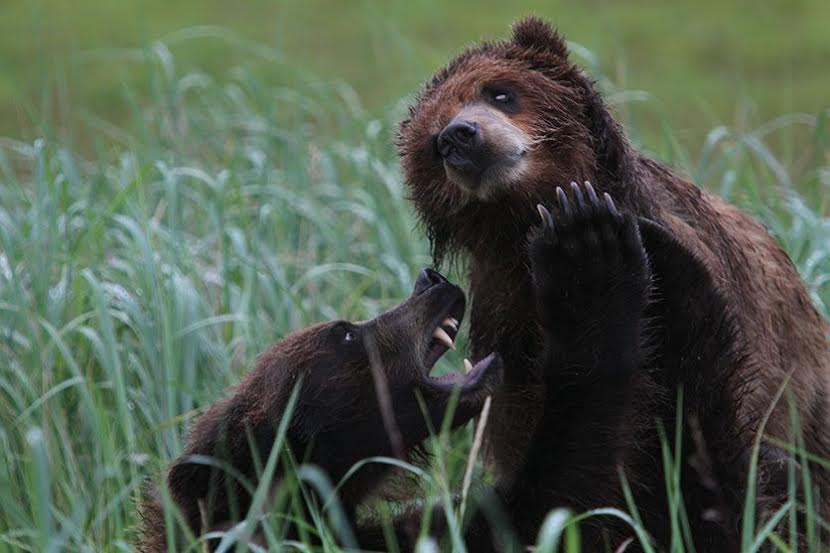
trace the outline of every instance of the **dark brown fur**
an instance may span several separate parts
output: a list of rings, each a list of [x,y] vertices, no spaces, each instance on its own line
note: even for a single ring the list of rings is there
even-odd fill
[[[295,459],[319,466],[336,484],[356,462],[371,456],[402,455],[428,437],[430,428],[440,427],[453,386],[428,377],[431,363],[447,348],[437,349],[431,333],[448,317],[463,318],[465,300],[462,291],[431,270],[421,273],[412,297],[397,307],[370,321],[322,323],[290,334],[262,355],[253,371],[228,396],[212,405],[192,426],[183,456],[174,462],[166,473],[166,488],[193,536],[200,536],[209,531],[227,529],[246,516],[251,503],[251,494],[223,469],[215,469],[194,457],[211,458],[230,466],[256,487],[258,479],[257,465],[264,467],[295,387],[297,400],[288,422],[285,439]],[[496,357],[484,370],[465,374],[452,424],[462,424],[476,414],[501,373],[499,361]],[[164,510],[156,492],[151,492],[151,499],[142,504],[139,550],[145,553],[167,552]],[[353,475],[341,489],[338,496],[347,513],[353,514],[356,505],[373,490],[386,473],[387,465],[369,464]],[[273,478],[273,491],[279,488],[283,471],[281,461]],[[413,391],[420,389],[426,410],[424,414]],[[391,410],[383,410],[381,398],[387,400]],[[391,430],[384,417],[393,419]],[[181,532],[173,539],[181,542]]]
[[[486,440],[501,484],[503,501],[518,508],[513,519],[524,542],[532,541],[546,511],[564,504],[579,509],[623,504],[615,468],[622,465],[634,487],[640,511],[650,530],[665,545],[669,528],[655,419],[672,435],[678,387],[684,387],[683,490],[699,551],[727,551],[735,547],[751,443],[764,413],[787,378],[798,409],[807,450],[826,457],[830,454],[828,408],[830,369],[826,322],[820,317],[788,256],[758,222],[632,148],[590,79],[569,60],[564,40],[544,22],[531,17],[515,25],[512,40],[480,44],[462,53],[426,85],[399,130],[399,150],[411,197],[427,229],[437,264],[448,254],[462,258],[469,269],[472,303],[471,333],[474,358],[496,349],[505,361],[506,385],[496,398]],[[633,381],[622,427],[598,428],[589,400],[583,404],[567,395],[567,381],[549,388],[539,362],[543,348],[526,247],[528,231],[538,222],[535,204],[554,205],[556,187],[588,180],[609,193],[623,210],[658,222],[671,236],[671,247],[646,243],[650,258],[672,260],[655,264],[655,295],[667,299],[651,304],[652,354]],[[509,118],[534,140],[526,175],[484,202],[449,180],[435,147],[436,137],[462,107],[481,101],[482,87],[495,81],[517,90],[519,108]],[[785,491],[776,486],[783,468],[775,449],[763,449],[761,459],[760,506],[775,505]],[[766,433],[788,443],[792,438],[786,401],[780,402],[766,425]],[[812,474],[826,501],[830,497],[826,472],[813,464]],[[672,289],[676,282],[687,283],[684,292],[715,300],[704,306]],[[570,462],[552,467],[557,451]],[[722,521],[704,521],[714,508]],[[612,457],[591,455],[611,449]]]

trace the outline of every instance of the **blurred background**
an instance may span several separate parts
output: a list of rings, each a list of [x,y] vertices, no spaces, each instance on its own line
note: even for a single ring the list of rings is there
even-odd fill
[[[748,124],[795,111],[813,113],[826,107],[830,93],[830,3],[825,0],[701,0],[690,2],[590,0],[509,2],[488,0],[445,2],[434,0],[387,2],[324,0],[248,0],[232,2],[217,0],[83,0],[4,0],[0,20],[0,134],[28,137],[42,120],[68,134],[77,129],[78,123],[92,114],[117,124],[127,115],[130,98],[139,99],[149,86],[145,56],[155,41],[162,41],[174,56],[179,73],[195,68],[216,78],[241,65],[263,80],[285,79],[285,66],[302,69],[306,78],[347,81],[354,89],[363,105],[370,111],[386,110],[418,85],[460,48],[480,39],[506,36],[510,22],[524,14],[541,14],[555,23],[567,39],[591,52],[594,58],[578,60],[627,90],[648,91],[635,98],[648,104],[644,113],[670,125],[677,140],[693,145],[715,124]]]

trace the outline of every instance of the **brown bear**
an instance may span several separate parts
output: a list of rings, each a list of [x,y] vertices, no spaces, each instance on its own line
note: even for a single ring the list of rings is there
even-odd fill
[[[261,356],[255,369],[228,396],[209,407],[190,430],[184,455],[168,468],[165,486],[193,536],[230,528],[236,521],[244,520],[252,503],[251,491],[268,458],[292,393],[297,394],[285,431],[286,444],[295,458],[319,466],[335,484],[359,461],[372,456],[402,454],[423,441],[441,423],[453,394],[458,394],[451,421],[455,427],[473,418],[501,378],[501,363],[497,354],[487,355],[463,372],[431,378],[430,369],[453,343],[465,310],[464,293],[436,272],[426,268],[419,276],[410,299],[372,320],[356,323],[341,321],[321,323],[288,335]],[[139,550],[148,553],[167,551],[168,540],[162,503],[158,494],[142,506]],[[346,513],[352,514],[355,506],[371,492],[387,472],[388,465],[372,464],[360,468],[338,492]],[[272,481],[275,490],[279,485],[282,470],[278,467]],[[424,401],[425,410],[417,402],[416,387]],[[216,546],[218,539],[209,539],[211,548]]]
[[[515,24],[511,40],[483,43],[461,53],[426,84],[399,129],[398,144],[405,181],[429,236],[436,265],[449,255],[464,262],[470,276],[472,355],[497,350],[505,365],[505,383],[495,397],[486,439],[499,484],[496,489],[521,542],[531,543],[545,514],[554,507],[625,507],[619,473],[625,474],[644,524],[659,544],[669,544],[670,529],[660,431],[672,441],[676,422],[682,430],[681,485],[688,519],[698,551],[728,551],[737,549],[752,441],[780,389],[786,384],[796,408],[806,450],[823,458],[830,456],[830,356],[827,323],[819,316],[792,262],[758,222],[632,148],[590,78],[569,61],[565,42],[544,20],[529,17]],[[614,358],[566,329],[579,304],[553,313],[538,295],[526,236],[538,220],[536,204],[550,207],[583,202],[587,192],[577,185],[568,195],[556,191],[570,182],[592,181],[599,196],[607,192],[621,212],[654,222],[642,236],[653,271],[638,347],[623,348],[638,366],[629,378],[608,377],[595,363]],[[763,513],[786,497],[787,454],[767,439],[761,449],[756,494]],[[767,436],[789,443],[794,441],[786,395],[772,411],[763,430]],[[810,462],[812,481],[825,501],[830,498],[826,471]],[[573,366],[551,366],[550,348],[583,360]],[[593,325],[620,333],[621,340],[634,340],[631,330],[597,319]],[[558,253],[559,272],[570,270],[568,256]],[[587,528],[589,542],[600,535]],[[621,367],[633,361],[619,358]]]

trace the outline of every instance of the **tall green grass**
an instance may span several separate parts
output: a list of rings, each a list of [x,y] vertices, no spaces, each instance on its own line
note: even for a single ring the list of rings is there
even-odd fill
[[[123,92],[133,109],[131,124],[118,128],[93,115],[86,119],[95,154],[82,157],[50,131],[33,143],[0,138],[0,551],[128,551],[144,480],[158,478],[166,464],[181,451],[188,420],[238,380],[262,350],[291,330],[325,318],[370,318],[408,295],[418,269],[429,264],[427,245],[406,199],[390,137],[400,108],[377,120],[364,112],[355,93],[344,83],[322,83],[297,68],[283,67],[280,79],[262,81],[242,67],[221,83],[197,73],[180,74],[165,44],[156,43],[143,50],[151,77],[149,96]],[[683,151],[666,128],[638,128],[638,115],[649,108],[629,102],[638,98],[603,81],[636,142],[763,219],[796,261],[817,305],[827,316],[830,303],[830,133],[827,114],[794,114],[740,128],[716,127],[696,151]],[[267,541],[275,547],[284,537],[285,520],[309,511],[296,549],[305,549],[302,539],[322,541],[324,550],[333,551],[350,535],[333,502],[303,511],[309,488],[325,491],[336,486],[313,468],[292,469],[280,500],[282,516],[253,511],[250,517],[267,517]],[[442,431],[430,444],[434,454],[425,467],[403,466],[424,489],[426,510],[450,507],[463,475],[473,431],[471,427],[451,435]],[[540,530],[538,551],[579,550],[576,523],[587,515],[554,510]],[[748,552],[770,544],[779,551],[792,550],[789,536],[768,535],[767,520],[755,520],[745,535]],[[671,514],[679,532],[674,551],[691,551],[683,533],[682,497]],[[626,519],[642,534],[633,504],[631,512],[599,511]],[[679,446],[668,436],[665,461],[670,469]],[[271,475],[277,462],[291,463],[277,450],[262,471]],[[251,528],[240,526],[225,536],[228,545]],[[435,550],[425,526],[420,551]],[[461,357],[450,353],[442,364],[461,366]],[[179,523],[171,511],[167,522],[171,529]],[[666,482],[677,493],[677,481]]]

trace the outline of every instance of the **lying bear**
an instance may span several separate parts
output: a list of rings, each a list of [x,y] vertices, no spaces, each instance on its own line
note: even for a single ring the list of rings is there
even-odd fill
[[[292,333],[261,356],[255,369],[225,398],[215,403],[197,420],[189,434],[184,454],[167,471],[166,487],[194,537],[211,531],[225,529],[246,517],[252,498],[248,490],[219,465],[225,465],[256,487],[258,466],[265,466],[292,391],[297,387],[295,403],[286,431],[287,444],[296,458],[320,466],[336,484],[356,462],[371,456],[400,454],[424,441],[431,428],[439,427],[453,393],[459,393],[453,416],[452,425],[464,424],[479,412],[487,395],[499,384],[501,362],[496,354],[487,355],[464,372],[431,378],[430,369],[452,344],[465,311],[465,295],[438,273],[427,269],[419,275],[411,298],[375,319],[363,322],[326,322]],[[348,514],[384,478],[386,465],[371,464],[358,470],[340,490],[340,498]],[[164,511],[159,499],[143,505],[140,550],[147,553],[167,551]],[[378,397],[385,397],[392,412],[394,429],[387,427]],[[428,417],[419,405],[414,390],[419,389]],[[280,468],[273,481],[279,486]],[[385,390],[377,394],[376,386]]]
[[[759,223],[631,147],[590,78],[569,60],[565,42],[547,23],[531,17],[516,24],[509,40],[483,43],[460,54],[427,83],[399,128],[398,144],[405,181],[431,241],[436,264],[449,254],[462,260],[470,273],[472,355],[497,350],[505,363],[505,383],[496,394],[486,440],[503,502],[523,544],[531,543],[545,514],[552,508],[626,507],[619,475],[625,473],[646,528],[661,545],[670,543],[669,505],[659,432],[662,427],[671,442],[676,424],[682,429],[681,487],[692,535],[698,551],[735,551],[738,545],[753,439],[785,382],[801,424],[791,429],[788,399],[781,399],[766,422],[758,469],[757,504],[760,522],[787,499],[788,453],[775,442],[791,442],[798,430],[808,451],[822,458],[830,458],[830,354],[827,323],[820,317],[790,259]],[[607,353],[587,350],[564,321],[583,306],[571,305],[565,312],[554,312],[537,297],[526,236],[539,220],[534,205],[559,206],[558,187],[569,195],[569,181],[593,181],[599,198],[607,192],[621,211],[653,221],[667,232],[666,240],[643,241],[650,261],[673,257],[677,265],[653,263],[651,293],[637,339],[628,327],[602,317],[593,322],[599,328],[612,327],[634,358],[619,357],[618,365],[635,368],[625,380],[597,367]],[[830,515],[830,486],[826,469],[810,462],[811,485],[823,500],[825,517]],[[551,346],[565,356],[586,355],[576,367],[551,366],[546,349]],[[556,339],[539,330],[547,315],[562,334]],[[571,270],[569,258],[558,254],[559,272]],[[611,536],[611,545],[622,543],[626,535]]]

